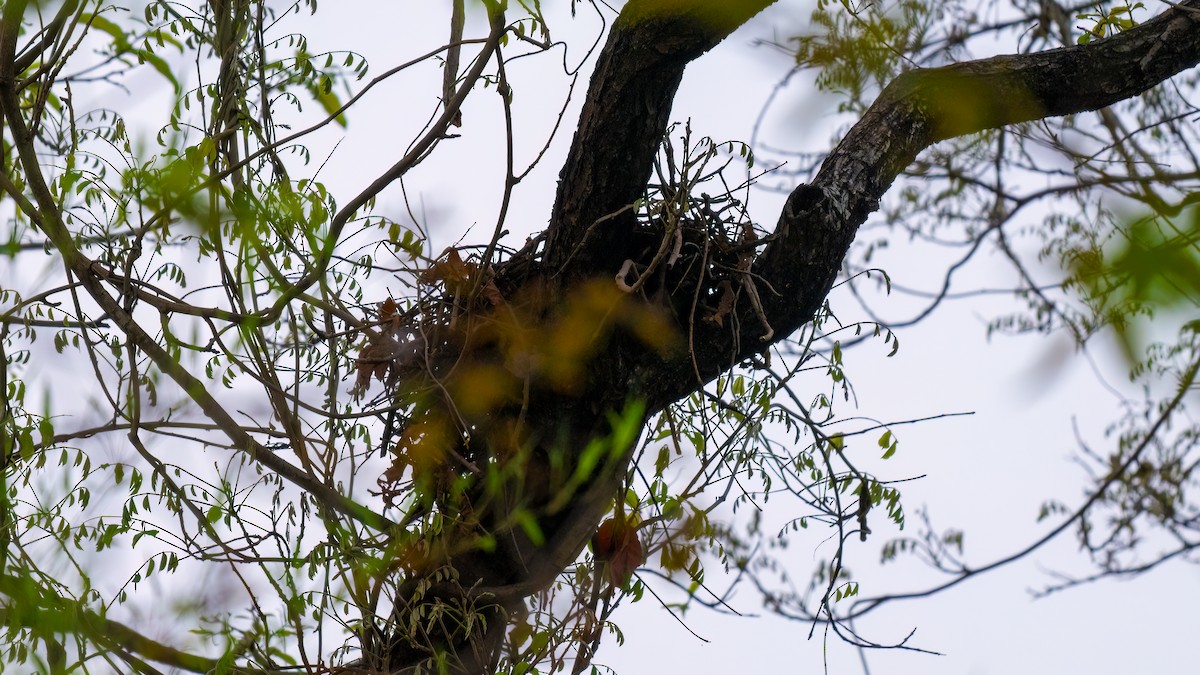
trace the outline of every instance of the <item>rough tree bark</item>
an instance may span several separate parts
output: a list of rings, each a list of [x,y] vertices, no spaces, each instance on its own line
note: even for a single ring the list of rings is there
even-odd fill
[[[923,149],[940,140],[1008,124],[1098,109],[1133,96],[1200,62],[1200,0],[1184,0],[1144,24],[1091,44],[1032,54],[998,57],[904,74],[891,83],[825,161],[811,185],[801,185],[789,196],[773,233],[755,250],[750,268],[761,302],[740,301],[732,310],[736,319],[713,323],[694,297],[713,290],[695,275],[676,298],[669,292],[630,297],[630,302],[656,304],[682,338],[678,347],[664,352],[617,332],[594,346],[579,387],[569,390],[534,382],[519,416],[521,440],[533,448],[518,482],[474,502],[441,505],[454,521],[400,583],[394,626],[420,624],[413,617],[434,601],[474,610],[484,621],[428,634],[420,645],[390,633],[377,636],[377,649],[345,672],[419,672],[434,648],[460,673],[480,673],[494,668],[509,616],[521,612],[525,599],[549,586],[580,553],[609,507],[628,468],[636,440],[615,448],[577,485],[568,485],[579,451],[595,439],[611,437],[609,414],[639,400],[641,421],[809,322],[823,303],[859,226],[876,208],[896,177]],[[534,315],[551,322],[569,296],[591,280],[611,280],[626,259],[645,262],[646,237],[632,207],[643,195],[671,115],[672,102],[687,64],[717,44],[773,0],[630,0],[615,23],[600,56],[561,178],[541,256],[513,258],[494,271],[507,297],[530,297]],[[74,246],[47,184],[30,185],[36,201],[17,204],[50,237],[90,295],[152,360],[220,423],[227,414],[207,397],[203,386],[143,332],[106,288],[105,273]],[[13,59],[24,2],[5,6],[0,45],[0,105],[31,176],[40,176],[18,102]],[[396,527],[302,473],[243,432],[230,436],[237,447],[340,512],[383,531]],[[454,358],[496,359],[493,343],[451,340]],[[475,454],[497,462],[512,452],[483,431],[483,420]],[[518,506],[537,516],[542,542],[535,542],[511,517]],[[475,545],[484,535],[497,543],[492,548]],[[453,572],[453,583],[437,578],[448,566]],[[404,167],[399,165],[379,181],[390,182]],[[238,429],[230,419],[221,428]]]
[[[685,347],[663,354],[632,340],[613,338],[602,345],[589,366],[586,386],[568,398],[548,389],[533,392],[528,438],[554,439],[576,449],[609,431],[604,415],[633,399],[644,401],[646,417],[696,390],[718,374],[799,329],[821,307],[856,232],[897,177],[923,149],[940,140],[1014,123],[1095,110],[1137,95],[1200,61],[1200,0],[1186,0],[1140,26],[1091,44],[1016,56],[1004,56],[905,73],[890,84],[824,162],[812,185],[800,185],[789,197],[775,229],[752,263],[760,288],[761,310],[742,300],[734,310],[739,320],[716,326],[687,298],[664,298],[679,334],[690,336]],[[644,194],[656,152],[669,123],[673,99],[687,64],[710,49],[768,4],[769,0],[738,2],[633,0],[624,7],[602,50],[561,179],[540,263],[497,272],[512,288],[535,283],[549,287],[548,296],[561,299],[586,279],[612,279],[623,261],[643,255],[632,204]],[[478,551],[448,561],[460,571],[460,591],[496,603],[493,618],[501,620],[528,596],[549,586],[559,572],[578,556],[611,503],[634,448],[628,447],[598,468],[567,506],[538,512],[545,542],[536,546],[514,526],[501,527],[510,543],[489,554]],[[504,631],[493,629],[455,643],[464,671],[483,671],[493,662]],[[563,486],[551,481],[523,488],[522,504],[550,505]],[[481,517],[483,522],[505,523],[503,512]],[[413,664],[393,661],[388,665],[400,673]]]

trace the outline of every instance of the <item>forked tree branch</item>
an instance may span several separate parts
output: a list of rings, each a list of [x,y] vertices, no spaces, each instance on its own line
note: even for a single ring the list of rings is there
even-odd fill
[[[772,241],[755,261],[754,272],[776,292],[762,292],[762,306],[780,341],[811,320],[825,299],[859,226],[873,213],[897,176],[927,147],[940,140],[1005,125],[1093,110],[1125,100],[1200,62],[1200,0],[1187,0],[1140,26],[1090,44],[1019,56],[1004,56],[904,74],[892,82],[825,161],[812,185],[802,185],[789,196]],[[637,2],[628,3],[601,56],[563,176],[549,231],[547,269],[565,285],[584,275],[614,272],[627,253],[620,247],[635,227],[632,218],[608,217],[642,195],[656,148],[666,130],[671,102],[683,67],[732,30],[706,31],[688,9],[702,4]],[[683,397],[724,370],[768,346],[753,308],[740,308],[742,335],[691,316],[696,335],[689,353],[666,359],[643,349],[608,358],[607,385],[645,401],[652,413]],[[528,560],[574,560],[595,523],[566,518],[547,534],[547,547],[527,551]],[[551,569],[531,563],[540,572],[512,584],[508,590],[526,593],[546,587],[554,578]],[[679,6],[677,17],[658,13],[642,23],[645,7]],[[628,467],[615,466],[616,475],[597,476],[595,485],[614,484]],[[743,2],[743,22],[767,3]],[[578,518],[595,519],[594,509],[581,508]]]
[[[602,413],[634,398],[645,402],[648,415],[689,394],[729,367],[785,338],[811,320],[824,301],[856,233],[900,173],[929,145],[945,139],[1005,125],[1096,109],[1125,100],[1200,62],[1200,0],[1186,0],[1142,25],[1091,44],[1026,55],[1000,57],[906,73],[890,84],[826,160],[811,185],[800,186],[789,196],[773,238],[753,263],[753,276],[763,280],[760,307],[737,307],[740,319],[720,327],[697,316],[681,317],[696,333],[688,351],[667,356],[618,340],[596,359],[605,365],[586,389],[593,400],[554,400],[555,408],[544,413],[546,437],[567,425],[569,445],[581,447],[610,431]],[[611,277],[627,257],[637,223],[632,205],[644,195],[655,155],[670,121],[672,103],[687,64],[707,51],[768,4],[770,0],[631,0],[624,8],[601,52],[550,218],[544,268],[562,294],[584,278]],[[209,394],[203,385],[152,338],[112,294],[105,272],[76,247],[43,173],[15,91],[15,45],[27,1],[8,0],[0,27],[0,104],[34,199],[21,205],[53,241],[69,271],[137,348],[182,387],[238,448],[332,508],[380,530],[394,524],[317,481],[260,444]],[[549,586],[582,550],[629,466],[633,448],[618,448],[568,503],[542,523],[545,542],[537,545],[517,535],[501,554],[475,550],[450,562],[471,569],[472,595],[489,597],[506,608]],[[448,103],[437,130],[334,217],[335,235],[356,210],[424,157],[447,126],[470,88],[464,85]],[[477,80],[505,30],[498,12],[493,13],[490,39],[466,79]],[[335,236],[309,273],[289,293],[298,294],[317,281],[336,245]],[[458,653],[458,662],[478,671],[494,652]],[[563,485],[547,485],[532,501],[550,502]],[[775,328],[775,339],[763,342],[760,317]],[[492,522],[509,522],[504,513],[492,515]],[[402,671],[416,664],[393,664]]]
[[[1042,52],[977,60],[940,68],[912,70],[893,80],[825,160],[811,185],[801,185],[790,194],[775,228],[776,235],[754,263],[754,273],[763,280],[762,306],[778,342],[811,320],[824,301],[858,229],[875,210],[898,175],[926,148],[938,141],[1012,124],[1095,110],[1127,100],[1200,62],[1200,0],[1186,0],[1143,24],[1116,35],[1087,44]],[[703,321],[696,321],[695,360],[680,359],[646,378],[651,409],[658,409],[690,393],[699,384],[768,346],[761,339],[761,325],[752,308],[743,307],[740,336]]]
[[[772,240],[754,262],[753,273],[764,282],[760,309],[775,330],[775,340],[764,342],[757,308],[738,306],[740,333],[694,316],[681,318],[695,333],[689,349],[667,357],[635,344],[615,343],[599,359],[605,368],[590,371],[588,400],[554,402],[562,424],[568,424],[577,443],[604,429],[586,413],[635,398],[644,401],[650,414],[691,393],[724,370],[789,335],[811,320],[825,299],[857,231],[898,176],[923,149],[940,140],[1009,124],[1093,110],[1131,97],[1200,62],[1200,0],[1188,0],[1143,25],[1092,44],[1035,54],[999,57],[904,74],[891,83],[826,160],[812,185],[802,185],[789,196]],[[634,0],[626,5],[602,51],[561,180],[548,231],[544,268],[563,296],[582,279],[611,276],[632,253],[629,242],[637,226],[630,206],[644,195],[654,156],[669,123],[671,105],[684,68],[768,3],[751,1],[723,5],[735,8],[714,19],[712,2]],[[473,555],[469,564],[485,593],[504,605],[549,587],[562,569],[579,555],[628,469],[629,451],[598,470],[570,509],[542,522],[545,542],[538,546],[518,537],[516,547],[498,555]]]

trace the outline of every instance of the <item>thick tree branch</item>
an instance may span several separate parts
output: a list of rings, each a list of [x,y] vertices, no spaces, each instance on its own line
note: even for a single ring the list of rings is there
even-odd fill
[[[622,10],[599,57],[569,155],[561,173],[556,200],[547,232],[546,263],[551,272],[575,280],[605,273],[610,277],[624,258],[634,225],[634,203],[643,197],[653,162],[669,120],[672,104],[686,65],[719,43],[739,26],[770,4],[774,0],[632,0]]]
[[[678,318],[680,328],[695,334],[687,349],[666,356],[619,336],[600,346],[581,392],[564,393],[533,383],[520,419],[532,450],[529,470],[470,505],[475,522],[456,518],[450,505],[436,563],[454,567],[457,587],[445,583],[410,593],[433,576],[416,570],[400,583],[398,615],[419,616],[422,608],[443,600],[464,600],[464,612],[480,606],[490,625],[431,637],[429,644],[452,656],[453,668],[479,673],[493,663],[504,635],[504,620],[527,596],[546,588],[580,553],[628,471],[634,440],[624,439],[578,484],[546,477],[572,473],[579,452],[593,440],[614,435],[604,415],[640,398],[648,415],[702,387],[709,379],[805,325],[824,302],[856,233],[900,173],[929,145],[944,139],[1009,124],[1096,109],[1132,97],[1200,61],[1200,0],[1188,0],[1145,24],[1090,45],[909,72],[893,81],[829,156],[814,181],[790,194],[771,243],[759,255],[747,277],[760,280],[761,303],[739,302],[739,320],[719,325],[703,320],[703,309]],[[630,0],[617,20],[600,55],[551,213],[543,268],[561,299],[577,283],[594,277],[609,278],[634,251],[635,203],[644,196],[652,165],[670,121],[672,103],[687,64],[720,42],[772,0]],[[329,506],[380,530],[397,526],[317,481],[260,444],[197,380],[146,332],[112,292],[112,279],[76,246],[42,172],[15,90],[15,44],[26,1],[9,0],[0,29],[0,105],[27,176],[32,202],[12,186],[7,190],[53,241],[68,268],[128,339],[185,390],[237,447]],[[433,129],[408,154],[333,217],[330,242],[308,273],[275,304],[274,314],[323,275],[343,224],[369,199],[425,157],[445,131],[506,30],[499,11],[490,6],[491,32],[482,52]],[[430,653],[401,643],[386,667],[397,672],[416,668]],[[512,522],[515,508],[536,510],[543,542],[535,543]],[[551,457],[568,465],[566,472],[534,471]],[[774,340],[762,340],[764,320],[775,328]],[[494,544],[486,550],[477,544],[483,531]],[[182,668],[186,655],[169,654]]]
[[[762,307],[781,340],[810,320],[825,299],[856,232],[900,172],[925,148],[939,140],[998,126],[1093,109],[1131,97],[1200,61],[1200,17],[1194,10],[1200,0],[1191,1],[1121,35],[1087,45],[1029,55],[1003,57],[907,73],[891,84],[827,159],[812,186],[801,186],[789,198],[776,230],[780,235],[756,261],[755,271],[778,292],[762,292]],[[560,187],[547,255],[551,273],[566,270],[569,276],[615,269],[632,225],[632,214],[601,220],[636,199],[644,188],[653,154],[666,128],[669,103],[684,63],[712,46],[694,34],[695,23],[657,18],[653,29],[622,16],[604,51]],[[693,317],[697,336],[692,346],[695,362],[685,354],[662,361],[644,351],[606,360],[607,384],[620,389],[623,396],[642,396],[654,411],[692,392],[701,383],[766,346],[752,308],[745,307],[740,325],[745,327],[741,336]],[[594,527],[597,509],[583,507],[548,533],[554,555],[528,550],[529,560],[560,563],[578,553],[586,540],[578,534]],[[540,564],[530,563],[542,573],[514,582],[508,591],[527,592],[543,587],[550,577]],[[596,483],[611,485],[612,469]]]
[[[811,186],[800,186],[789,198],[776,228],[783,236],[768,246],[754,267],[780,294],[763,296],[770,323],[786,335],[804,325],[822,303],[858,227],[874,212],[895,179],[923,149],[940,140],[1011,124],[1099,109],[1133,97],[1200,62],[1200,0],[1189,0],[1139,26],[1112,37],[1085,45],[1030,54],[996,57],[934,69],[909,71],[892,82],[826,159]]]
[[[1200,0],[1190,0],[1141,26],[1089,45],[1020,56],[1007,56],[904,74],[891,84],[827,159],[812,185],[801,186],[789,196],[773,240],[755,262],[753,273],[761,281],[762,310],[781,341],[812,318],[826,298],[855,234],[899,174],[924,149],[939,140],[999,126],[1095,109],[1129,98],[1200,61]],[[601,54],[561,181],[548,232],[546,269],[563,289],[589,276],[611,276],[629,254],[628,243],[635,227],[632,204],[643,196],[654,157],[669,121],[671,103],[686,64],[709,49],[768,2],[736,3],[737,20],[712,21],[709,3],[633,1],[626,6]],[[767,346],[756,310],[747,301],[737,308],[741,320],[718,326],[697,316],[680,317],[695,334],[689,349],[665,358],[639,345],[615,341],[590,374],[587,393],[575,401],[556,399],[550,407],[578,444],[604,429],[594,418],[632,398],[642,398],[651,413],[690,393],[716,375]],[[542,520],[547,542],[542,548],[523,542],[501,557],[479,554],[468,563],[486,594],[505,604],[546,587],[583,547],[628,466],[618,461],[599,470],[571,509]],[[511,555],[522,561],[514,575]]]
[[[1186,0],[1147,22],[1110,38],[1083,45],[1030,54],[997,57],[905,73],[891,82],[825,161],[811,185],[801,185],[789,196],[776,228],[776,236],[754,263],[754,272],[762,281],[762,306],[778,340],[784,339],[811,319],[823,303],[859,227],[874,210],[897,176],[925,149],[937,141],[1011,124],[1094,110],[1131,98],[1200,62],[1200,0]],[[739,307],[741,332],[738,336],[695,318],[694,360],[681,358],[654,370],[642,381],[652,409],[660,408],[690,393],[697,385],[768,346],[761,339],[761,324],[751,307]]]

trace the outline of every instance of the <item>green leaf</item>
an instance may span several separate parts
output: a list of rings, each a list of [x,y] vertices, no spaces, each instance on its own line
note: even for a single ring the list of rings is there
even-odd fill
[[[644,419],[645,405],[642,401],[635,399],[628,402],[625,409],[619,416],[609,414],[609,421],[612,426],[612,442],[614,450],[622,451],[633,444],[640,433]]]
[[[336,115],[334,121],[344,128],[347,126],[347,121],[344,115],[337,112],[342,108],[342,104],[338,97],[334,94],[325,86],[320,86],[309,83],[308,89],[316,101],[320,104],[327,115]],[[329,79],[323,77],[323,81]]]
[[[29,429],[22,429],[18,435],[19,452],[22,459],[27,460],[33,457],[35,450],[32,435]]]
[[[181,91],[180,84],[171,71],[170,67],[164,59],[147,49],[135,47],[129,42],[129,35],[116,24],[100,14],[83,15],[82,20],[111,37],[115,55],[130,54],[136,55],[140,63],[148,63],[166,79],[170,82],[177,94]]]
[[[39,422],[38,427],[41,438],[42,445],[48,448],[53,443],[54,429],[53,422],[47,417],[43,417]]]
[[[878,441],[878,445],[885,450],[882,456],[883,459],[888,459],[895,454],[898,444],[891,431],[887,430],[880,438]]]
[[[665,445],[661,446],[655,461],[655,476],[661,476],[669,465],[670,461],[670,453],[669,448]]]
[[[1200,296],[1200,249],[1194,244],[1200,236],[1200,208],[1192,208],[1188,220],[1162,218],[1154,214],[1126,221],[1115,243],[1103,249],[1077,249],[1068,254],[1073,283],[1082,289],[1084,295],[1098,310],[1102,319],[1111,324],[1128,361],[1136,364],[1143,352],[1143,334],[1148,328],[1146,316],[1155,316],[1165,312],[1194,313],[1196,297]]]
[[[540,547],[545,544],[545,536],[536,519],[530,511],[524,509],[520,509],[513,514],[515,518],[525,534],[535,546]]]
[[[175,77],[166,61],[157,55],[145,49],[136,49],[132,52],[136,54],[140,61],[149,64],[161,75],[172,84],[177,94],[181,91],[181,87],[178,81]]]

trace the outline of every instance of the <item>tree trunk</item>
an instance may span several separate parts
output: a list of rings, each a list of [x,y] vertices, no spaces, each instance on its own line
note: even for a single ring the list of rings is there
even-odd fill
[[[455,639],[440,638],[457,672],[486,672],[494,662],[505,632],[497,626],[522,609],[524,598],[546,588],[578,556],[609,507],[628,468],[635,443],[631,441],[606,457],[564,503],[562,472],[554,472],[555,453],[565,453],[570,468],[590,441],[612,435],[606,415],[637,399],[645,405],[639,421],[700,388],[713,377],[798,330],[821,307],[856,232],[898,176],[924,148],[943,139],[1009,124],[1097,109],[1137,95],[1200,61],[1200,0],[1187,0],[1140,26],[1091,44],[1032,54],[1005,56],[906,73],[891,83],[825,161],[812,184],[799,186],[789,197],[773,234],[752,260],[761,306],[744,299],[734,308],[738,321],[716,322],[692,301],[695,285],[686,287],[686,297],[655,296],[679,336],[690,336],[665,353],[619,332],[598,346],[587,366],[586,385],[571,395],[535,384],[523,437],[538,441],[524,472],[555,478],[512,485],[510,500],[490,500],[473,528],[459,528],[452,536],[468,540],[486,529],[504,541],[489,552],[470,545],[445,548],[470,552],[446,556],[458,579],[439,588],[444,602],[486,605],[488,622]],[[496,273],[514,288],[540,284],[552,300],[542,310],[548,321],[562,310],[558,306],[589,279],[611,280],[625,260],[636,260],[644,246],[633,206],[644,194],[684,68],[770,2],[672,2],[633,0],[624,7],[601,54],[561,178],[541,263],[515,259]],[[515,503],[535,512],[544,540],[537,544],[508,518]],[[386,668],[406,673],[429,654],[397,648]],[[406,622],[419,603],[398,607],[397,623]],[[406,583],[406,589],[428,580],[416,575]],[[503,449],[489,446],[486,454],[502,457]]]

